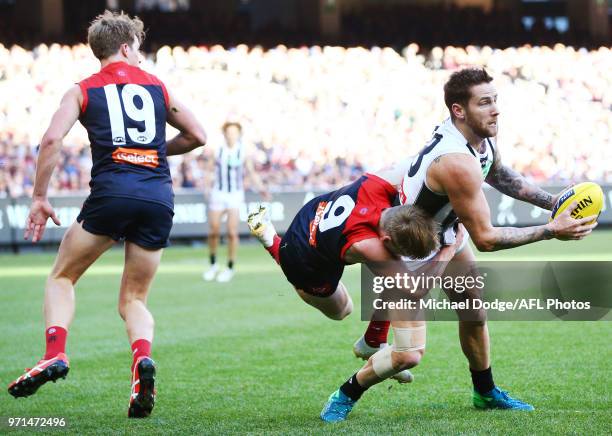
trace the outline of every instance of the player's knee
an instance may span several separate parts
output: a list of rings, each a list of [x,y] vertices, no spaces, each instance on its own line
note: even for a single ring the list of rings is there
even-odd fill
[[[353,310],[353,303],[351,298],[349,296],[347,300],[347,301],[342,313],[344,318],[351,314]]]
[[[372,357],[372,366],[375,373],[380,379],[386,379],[399,372],[413,367],[419,364],[424,354],[426,341],[426,327],[424,323],[421,325],[416,325],[408,327],[397,327],[393,326],[394,343],[390,346],[376,352]]]
[[[62,268],[54,267],[48,277],[48,280],[54,280],[52,281],[63,280],[67,280],[73,285],[78,281],[79,277]]]
[[[345,298],[341,307],[337,310],[333,316],[330,316],[330,318],[339,321],[344,319],[352,313],[353,309],[353,304],[352,300],[347,292],[343,284],[342,287]]]
[[[344,319],[352,313],[353,308],[353,304],[351,299],[349,298],[346,302],[344,306],[338,310],[332,313],[326,314],[330,319],[340,321]]]
[[[407,351],[396,352],[393,346],[388,346],[374,354],[370,359],[374,373],[381,379],[386,379],[406,369],[412,368],[419,364],[423,354],[423,350]]]
[[[120,300],[117,307],[120,317],[125,321],[126,317],[126,304],[124,303]]]
[[[423,349],[418,350],[414,351],[398,352],[393,352],[392,355],[393,368],[398,371],[413,368],[419,364],[423,356],[425,350]]]
[[[426,342],[426,325],[411,327],[392,327],[394,335],[394,342],[392,346],[393,352],[393,364],[394,368],[401,370],[410,368],[418,365],[424,353]]]
[[[347,317],[352,311],[352,307],[348,308],[344,308],[338,311],[325,313],[325,314],[328,318],[332,320],[341,321]]]
[[[233,231],[228,231],[228,237],[229,239],[234,241],[238,241],[239,237],[239,235],[237,231],[235,231],[231,230]]]
[[[132,305],[142,305],[146,306],[146,293],[130,293],[123,291],[125,292],[121,292],[118,303],[118,312],[121,318],[125,321],[127,313]],[[152,328],[153,319],[151,319],[150,323]]]

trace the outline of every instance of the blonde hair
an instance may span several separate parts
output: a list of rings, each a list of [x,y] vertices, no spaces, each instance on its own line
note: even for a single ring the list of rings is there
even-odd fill
[[[91,23],[88,29],[88,42],[96,58],[101,60],[109,57],[116,53],[120,48],[123,43],[132,46],[135,36],[141,44],[145,38],[144,23],[137,17],[132,18],[127,14],[120,12],[113,12],[106,9],[103,14],[97,16]]]
[[[438,239],[439,225],[424,211],[418,207],[410,205],[403,205],[390,208],[386,210],[382,217],[381,223],[381,227],[386,234],[391,238],[390,243],[396,254],[417,258],[423,258],[439,247]]]

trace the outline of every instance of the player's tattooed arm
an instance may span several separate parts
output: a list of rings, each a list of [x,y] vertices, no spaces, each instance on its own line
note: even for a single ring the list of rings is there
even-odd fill
[[[535,242],[554,238],[554,234],[552,230],[545,225],[540,226],[530,227],[525,228],[503,227],[499,227],[495,228],[496,236],[490,246],[488,251],[494,251],[512,248]]]
[[[495,228],[496,235],[495,239],[491,244],[491,251],[515,247],[537,241],[555,238],[561,240],[580,240],[589,235],[598,224],[592,221],[594,217],[587,217],[579,219],[574,219],[571,214],[578,204],[574,201],[568,208],[551,222],[545,225],[523,228],[515,228],[509,227]]]
[[[524,228],[500,227],[493,227],[491,220],[491,212],[482,189],[482,178],[479,165],[472,159],[465,155],[457,155],[452,160],[443,158],[437,169],[435,165],[429,168],[436,183],[442,185],[447,193],[453,209],[469,233],[479,251],[493,251],[511,248],[543,240],[554,238],[562,240],[577,240],[586,237],[592,230],[597,223],[589,224],[593,217],[588,217],[581,219],[573,219],[571,214],[576,206],[576,202],[565,210],[551,222],[544,225]]]
[[[554,196],[535,185],[531,183],[519,173],[512,169],[504,165],[501,161],[501,157],[498,149],[496,149],[494,163],[486,179],[487,183],[502,193],[516,199],[527,202],[540,207],[544,209],[551,210],[554,205]]]

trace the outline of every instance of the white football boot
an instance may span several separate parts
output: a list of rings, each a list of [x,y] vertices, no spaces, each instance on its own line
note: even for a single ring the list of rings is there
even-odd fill
[[[223,283],[228,282],[233,278],[234,274],[234,270],[229,268],[226,268],[218,274],[216,278],[217,282]]]
[[[369,359],[374,353],[391,345],[384,343],[380,344],[379,348],[372,347],[368,345],[365,341],[363,334],[353,345],[353,352],[355,356],[364,360]],[[402,384],[407,383],[411,383],[414,379],[413,374],[407,369],[396,374],[391,377],[397,381]]]
[[[276,236],[276,232],[268,214],[267,210],[264,206],[260,205],[258,210],[250,214],[249,215],[247,221],[248,226],[252,235],[256,237],[265,248],[271,247],[274,242],[274,236]]]
[[[209,269],[202,274],[202,278],[206,281],[210,281],[214,280],[219,272],[219,268],[218,264],[212,264]]]

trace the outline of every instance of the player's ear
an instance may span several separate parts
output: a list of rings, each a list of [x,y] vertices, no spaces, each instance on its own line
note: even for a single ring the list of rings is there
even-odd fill
[[[457,103],[453,103],[451,107],[451,110],[455,118],[462,120],[466,119],[465,118],[465,113],[464,109],[461,105]]]
[[[383,243],[392,241],[391,240],[391,237],[387,234],[383,233],[380,234],[380,239]]]
[[[120,47],[120,52],[124,57],[128,57],[130,47],[127,43],[123,43]]]

